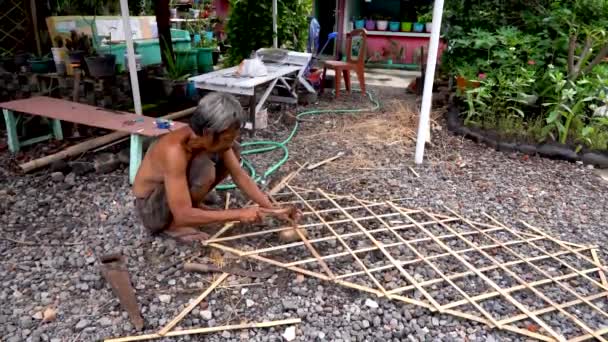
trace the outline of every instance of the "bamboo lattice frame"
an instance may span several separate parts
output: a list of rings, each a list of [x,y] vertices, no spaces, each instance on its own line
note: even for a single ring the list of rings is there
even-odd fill
[[[30,34],[29,12],[27,7],[30,1],[12,0],[5,0],[0,2],[0,55],[4,53],[13,53],[23,48],[23,46]]]
[[[280,243],[277,233],[293,227],[280,227],[238,234],[225,229],[208,241],[207,245],[244,257],[263,262],[379,296],[420,306],[430,310],[484,323],[497,328],[545,341],[581,341],[589,339],[608,340],[608,283],[594,246],[583,246],[558,240],[525,223],[520,229],[510,228],[487,215],[479,221],[471,221],[446,208],[448,215],[431,213],[421,209],[405,209],[390,201],[378,202],[363,201],[351,195],[345,196],[330,195],[319,189],[313,191],[286,185],[287,191],[274,196],[279,202],[295,204],[303,213],[300,228],[307,230],[308,238],[298,242]]]

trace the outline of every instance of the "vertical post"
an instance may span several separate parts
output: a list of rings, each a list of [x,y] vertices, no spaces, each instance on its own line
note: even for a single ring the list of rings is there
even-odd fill
[[[38,29],[38,23],[37,10],[36,1],[34,0],[30,0],[30,7],[32,19],[33,28],[35,36],[36,46],[38,54],[39,55],[43,54],[42,53],[40,37],[40,33]]]
[[[135,113],[138,115],[142,115],[142,110],[139,87],[133,43],[132,33],[130,23],[128,4],[127,0],[120,0],[122,18],[127,50],[127,58],[131,83]],[[129,175],[131,184],[134,181],[135,175],[142,159],[142,137],[132,133],[130,141],[130,152]]]
[[[166,66],[166,55],[164,52],[168,50],[170,56],[173,56],[173,50],[172,43],[171,34],[170,27],[171,29],[170,21],[169,0],[158,0],[154,2],[155,10],[155,14],[157,23],[159,43],[161,54],[161,59]]]
[[[273,46],[274,48],[278,48],[278,30],[277,25],[278,7],[277,0],[272,0],[272,18],[273,38]]]
[[[424,84],[422,103],[417,135],[415,161],[418,164],[422,164],[425,144],[430,135],[430,112],[432,104],[432,95],[434,78],[436,66],[438,51],[440,31],[444,4],[444,0],[434,0],[432,30],[430,40]]]
[[[17,132],[16,121],[14,114],[11,110],[3,109],[3,113],[6,125],[7,130],[9,150],[13,153],[19,152],[20,148],[20,144],[18,138]]]
[[[57,140],[63,140],[63,135],[61,123],[61,120],[56,119],[52,119],[51,126],[52,124],[52,129],[54,138]]]

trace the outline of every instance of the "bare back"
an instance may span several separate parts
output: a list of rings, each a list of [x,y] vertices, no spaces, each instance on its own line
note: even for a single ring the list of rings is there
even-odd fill
[[[185,175],[188,163],[193,155],[186,149],[185,144],[191,133],[190,127],[184,127],[167,134],[163,136],[155,143],[151,146],[145,155],[135,178],[133,186],[133,194],[139,198],[146,197],[154,188],[163,183],[167,172],[171,168],[182,168]],[[170,163],[173,165],[167,165],[167,155],[171,155],[171,160],[180,160],[184,163]]]

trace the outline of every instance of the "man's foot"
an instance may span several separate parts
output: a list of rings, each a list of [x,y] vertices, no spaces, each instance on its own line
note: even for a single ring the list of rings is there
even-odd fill
[[[204,241],[209,238],[209,234],[203,232],[194,228],[186,227],[181,228],[169,229],[163,232],[163,235],[170,238],[182,243],[189,244],[195,241]]]

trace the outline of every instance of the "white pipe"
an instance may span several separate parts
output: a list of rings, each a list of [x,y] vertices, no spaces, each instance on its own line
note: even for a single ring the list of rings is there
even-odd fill
[[[135,110],[135,114],[142,115],[142,110],[139,86],[136,65],[132,34],[130,23],[128,4],[128,0],[120,0],[121,11],[123,22],[123,29],[126,43],[128,64]]]
[[[277,4],[277,0],[273,0],[272,5],[272,19],[273,39],[273,46],[274,48],[278,48],[278,34],[277,21],[278,11]]]
[[[421,110],[417,136],[416,147],[415,162],[420,165],[423,161],[424,149],[427,138],[430,138],[430,114],[432,103],[432,95],[438,50],[441,24],[444,4],[444,0],[435,0],[433,9],[432,30],[430,39],[426,70]]]

